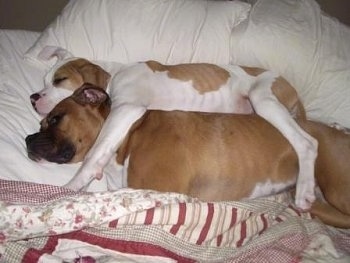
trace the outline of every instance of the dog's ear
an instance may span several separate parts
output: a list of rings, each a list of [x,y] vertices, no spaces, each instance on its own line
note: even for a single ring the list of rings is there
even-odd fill
[[[72,53],[71,53],[67,50],[60,47],[54,46],[46,46],[39,52],[38,57],[40,60],[44,60],[46,61],[56,57],[58,62],[59,61],[68,58],[73,57]]]
[[[87,83],[85,84],[84,84],[78,89],[73,93],[72,98],[78,103],[84,105],[88,104],[95,105],[99,105],[102,103],[106,101],[110,102],[110,99],[108,95],[103,89],[88,83]]]
[[[79,68],[79,71],[82,76],[85,83],[90,83],[95,85],[104,89],[106,89],[111,76],[108,72],[107,72],[101,67],[86,60],[81,60],[86,62]]]

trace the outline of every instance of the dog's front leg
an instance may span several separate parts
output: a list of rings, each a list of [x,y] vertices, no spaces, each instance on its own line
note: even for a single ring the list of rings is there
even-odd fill
[[[132,125],[140,118],[142,117],[146,110],[146,107],[127,104],[125,104],[114,108],[113,107],[101,130],[99,135],[95,143],[86,156],[80,168],[73,178],[64,186],[68,188],[77,191],[82,189],[88,185],[93,180],[102,178],[104,168],[115,154]]]
[[[273,72],[265,72],[258,76],[255,84],[249,92],[249,98],[256,113],[265,119],[278,129],[289,142],[296,152],[299,164],[299,174],[297,180],[295,202],[298,207],[305,210],[310,208],[315,199],[315,186],[314,167],[317,154],[318,142],[298,125],[289,112],[273,93],[271,87],[276,77]]]

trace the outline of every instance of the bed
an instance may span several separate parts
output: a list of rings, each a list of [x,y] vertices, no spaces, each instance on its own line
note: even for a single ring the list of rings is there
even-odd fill
[[[94,181],[85,192],[77,193],[61,187],[74,175],[80,164],[49,164],[35,163],[27,157],[24,138],[39,129],[40,118],[30,104],[29,95],[43,88],[43,75],[53,62],[40,60],[38,54],[45,45],[61,46],[76,55],[94,60],[116,61],[123,63],[153,59],[166,63],[197,62],[230,63],[268,68],[280,73],[296,87],[303,101],[309,118],[328,123],[336,122],[350,128],[350,28],[323,13],[317,3],[310,0],[263,0],[243,2],[235,1],[157,0],[136,0],[72,0],[55,20],[42,32],[18,30],[0,30],[0,123],[0,170],[0,262],[15,262],[350,262],[350,231],[326,226],[306,212],[300,212],[294,206],[293,195],[289,192],[263,198],[238,202],[202,202],[193,197],[178,194],[125,188],[117,190],[109,174],[99,181]]]

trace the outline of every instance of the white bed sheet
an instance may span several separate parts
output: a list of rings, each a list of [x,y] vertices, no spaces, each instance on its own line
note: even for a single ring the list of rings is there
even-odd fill
[[[31,105],[29,98],[30,94],[43,88],[43,77],[45,72],[31,65],[23,60],[23,55],[27,50],[36,40],[40,34],[36,32],[17,30],[0,30],[0,70],[1,74],[0,85],[0,179],[26,181],[60,186],[69,181],[76,171],[80,164],[65,164],[61,165],[50,163],[37,163],[29,159],[26,151],[25,138],[27,135],[38,131],[39,127],[40,117],[34,110]],[[89,191],[100,191],[107,190],[107,186],[106,181],[102,179],[101,181],[94,181],[88,188]]]

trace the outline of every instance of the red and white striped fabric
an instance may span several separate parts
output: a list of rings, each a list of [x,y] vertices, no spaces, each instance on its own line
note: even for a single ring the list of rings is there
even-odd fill
[[[128,253],[132,255],[146,255],[154,257],[161,262],[159,257],[180,262],[302,262],[305,258],[322,259],[334,260],[338,257],[343,258],[350,250],[350,233],[329,228],[312,219],[309,213],[301,213],[294,208],[292,199],[289,193],[243,202],[228,202],[206,203],[178,194],[128,189],[112,192],[78,194],[59,187],[15,182],[0,181],[1,212],[0,217],[0,236],[2,243],[0,252],[4,262],[45,262],[46,257],[53,257],[60,261],[73,262],[78,258],[93,257],[96,263],[102,258],[113,257],[112,252]],[[71,258],[60,258],[60,247],[72,247]],[[6,220],[6,214],[14,210],[22,212],[21,222],[18,217]],[[73,241],[84,243],[84,250],[73,247]],[[40,213],[39,225],[35,220],[24,221]],[[25,226],[24,222],[33,222],[31,233]],[[24,231],[12,231],[13,225]],[[96,247],[102,250],[96,255]],[[136,258],[132,258],[131,262],[138,262]],[[56,226],[53,232],[51,223]],[[63,212],[62,207],[67,211]]]

